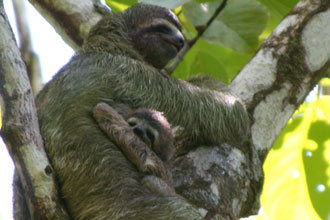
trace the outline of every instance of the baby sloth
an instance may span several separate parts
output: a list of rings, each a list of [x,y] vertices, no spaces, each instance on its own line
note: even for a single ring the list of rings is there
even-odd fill
[[[169,123],[163,115],[157,111],[149,109],[144,109],[130,110],[124,119],[115,109],[104,103],[100,103],[93,108],[93,115],[101,128],[107,135],[123,152],[127,159],[133,163],[138,169],[140,171],[148,174],[142,178],[141,184],[147,187],[153,192],[159,193],[165,195],[175,194],[172,177],[170,169],[174,148],[173,141],[173,137]]]
[[[137,109],[127,116],[126,120],[133,131],[144,143],[152,149],[161,160],[167,164],[169,163],[173,155],[173,148],[174,150],[173,142],[173,138],[170,126],[168,122],[161,112],[149,109]]]

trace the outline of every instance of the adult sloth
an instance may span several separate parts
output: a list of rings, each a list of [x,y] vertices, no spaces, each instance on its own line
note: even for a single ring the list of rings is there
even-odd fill
[[[126,107],[136,109],[141,107],[155,109],[162,112],[173,126],[183,127],[182,139],[185,144],[197,146],[201,144],[238,143],[246,137],[248,129],[248,117],[243,105],[233,95],[199,88],[182,81],[163,74],[159,71],[169,60],[174,57],[183,45],[183,38],[180,32],[180,26],[176,17],[170,10],[161,7],[142,4],[137,4],[124,12],[106,17],[93,27],[83,47],[40,93],[37,98],[37,104],[41,130],[47,152],[56,174],[61,193],[73,219],[82,220],[139,220],[152,219],[159,220],[180,219],[184,220],[203,219],[196,208],[179,196],[167,196],[155,193],[139,183],[145,174],[138,171],[125,157],[119,149],[100,129],[92,116],[92,109],[98,102],[104,102],[123,114]]]

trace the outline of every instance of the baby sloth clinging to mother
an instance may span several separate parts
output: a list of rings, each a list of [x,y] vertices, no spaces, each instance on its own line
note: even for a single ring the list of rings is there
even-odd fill
[[[104,103],[100,103],[94,107],[93,114],[98,123],[101,128],[107,135],[123,152],[127,159],[133,163],[141,172],[146,173],[141,182],[142,185],[150,189],[151,191],[165,195],[175,194],[172,177],[170,169],[174,148],[173,141],[174,141],[170,126],[167,120],[161,112],[150,109],[144,109],[130,110],[124,119],[115,109]]]

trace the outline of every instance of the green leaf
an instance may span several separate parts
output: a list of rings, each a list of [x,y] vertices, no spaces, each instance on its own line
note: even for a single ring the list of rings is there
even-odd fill
[[[106,0],[106,4],[111,8],[112,12],[119,12],[123,11],[132,5],[138,2],[136,1],[138,0],[126,0],[122,1],[110,0]]]
[[[279,137],[274,146],[268,155],[264,164],[265,180],[263,191],[261,198],[265,219],[311,219],[315,220],[328,218],[330,211],[330,176],[329,172],[330,160],[330,117],[329,113],[330,107],[330,97],[324,96],[311,103],[305,103],[290,121]]]
[[[164,0],[160,1],[152,0],[138,0],[138,2],[144,2],[142,3],[152,4],[168,8],[173,9],[177,8],[178,7],[183,4],[188,2],[192,0]]]
[[[204,3],[218,1],[216,0],[194,0],[198,3]]]
[[[298,0],[257,0],[264,5],[269,9],[270,13],[279,15],[281,17],[286,16],[289,11],[300,1]]]
[[[106,0],[107,5],[108,4],[111,4],[111,2],[117,2],[124,5],[128,5],[130,6],[137,3],[139,1],[135,0]]]
[[[196,57],[199,51],[199,44],[197,43],[194,47],[190,49],[186,55],[185,55],[183,60],[180,64],[175,70],[173,74],[173,76],[177,77],[178,78],[185,79],[191,76],[192,70],[192,68],[191,68]]]
[[[195,60],[192,66],[192,74],[205,74],[215,77],[213,78],[217,78],[223,82],[228,82],[228,79],[224,65],[212,54],[206,51],[200,51],[195,58]]]
[[[191,2],[184,4],[182,8],[182,12],[189,22],[195,26],[202,26],[206,24],[207,22],[211,17],[215,10],[215,7],[218,7],[219,3],[217,2],[215,3],[199,4],[195,2]]]
[[[266,26],[268,15],[266,7],[265,7],[255,0],[230,0],[226,7],[214,21],[206,31],[203,36],[203,38],[210,42],[228,47],[240,53],[251,53],[255,51],[258,44],[258,37]],[[220,5],[221,1],[217,1],[203,4],[199,4],[195,2],[190,2],[184,5],[182,10],[186,18],[195,26],[204,26],[206,23],[214,13],[217,7]]]
[[[270,16],[269,23],[267,29],[267,33],[269,33],[273,31],[280,22],[289,12],[297,3],[300,0],[257,0],[261,3],[265,6],[266,6],[269,12]]]
[[[244,66],[251,58],[253,54],[245,55],[239,54],[227,48],[217,45],[211,44],[202,39],[201,38],[189,51],[184,58],[183,62],[178,66],[173,74],[175,76],[184,79],[200,71],[206,74],[211,75],[215,78],[219,79],[223,82],[229,84],[231,81]],[[205,60],[205,56],[211,56],[210,60],[204,61],[207,63],[212,59],[212,62],[215,62],[215,64],[208,64],[206,65],[210,65],[210,68],[203,68],[204,64],[200,67],[195,64],[196,60],[199,61]],[[198,57],[200,52],[201,53],[205,54]]]
[[[304,167],[306,171],[306,177],[309,194],[314,208],[319,215],[323,219],[328,219],[330,211],[330,138],[330,112],[329,114],[330,106],[330,96],[323,96],[314,102],[315,104],[314,116],[316,116],[312,123],[308,132],[308,141],[304,148],[304,155],[303,159]]]

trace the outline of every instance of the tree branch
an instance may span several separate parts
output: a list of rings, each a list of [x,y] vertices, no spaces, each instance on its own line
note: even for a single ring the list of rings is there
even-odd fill
[[[16,22],[18,30],[20,41],[20,50],[24,61],[25,61],[30,82],[32,89],[33,94],[36,95],[42,87],[42,80],[41,75],[40,64],[38,56],[33,52],[32,46],[31,37],[25,9],[25,2],[22,0],[13,0],[13,4],[15,13]]]
[[[88,33],[91,27],[95,24],[101,19],[103,15],[110,12],[104,8],[101,9],[99,0],[86,1],[66,0],[58,0],[54,1],[42,0],[28,0],[47,20],[71,47],[75,50],[79,49],[82,45],[84,40]]]
[[[329,38],[330,32],[330,4],[329,0],[307,0],[299,2],[291,12],[280,24],[273,32],[271,36],[266,39],[255,57],[250,61],[233,81],[230,86],[231,90],[245,102],[252,119],[252,140],[258,151],[259,156],[263,159],[271,148],[276,139],[295,111],[304,100],[309,92],[329,69],[330,65],[330,42]]]
[[[25,197],[29,205],[30,213],[33,213],[33,219],[69,219],[63,207],[58,199],[57,192],[54,182],[54,178],[52,170],[43,147],[42,139],[40,135],[38,121],[33,97],[27,75],[25,66],[18,49],[6,15],[4,11],[3,2],[2,0],[0,2],[0,92],[0,101],[2,113],[2,120],[3,124],[0,133],[16,166],[16,170],[25,189]]]

